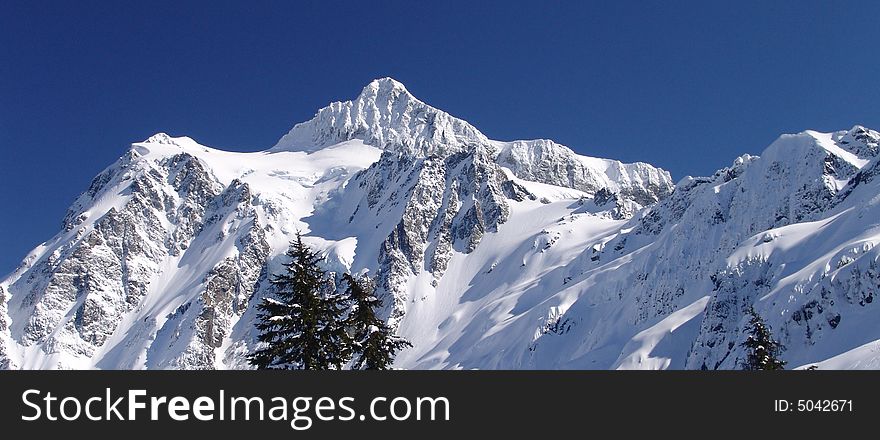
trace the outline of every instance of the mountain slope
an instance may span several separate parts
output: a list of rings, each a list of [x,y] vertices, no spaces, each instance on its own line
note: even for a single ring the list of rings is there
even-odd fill
[[[742,156],[731,166],[705,178],[686,178],[673,187],[669,174],[651,165],[585,157],[549,140],[503,142],[489,139],[471,125],[413,97],[401,83],[385,77],[368,84],[356,99],[322,108],[312,120],[297,125],[269,151],[233,154],[162,134],[135,144],[117,162],[104,170],[72,205],[59,233],[30,253],[15,272],[0,282],[0,368],[247,368],[244,357],[254,346],[255,303],[272,292],[267,276],[280,268],[280,256],[297,230],[326,257],[327,270],[365,272],[377,276],[387,319],[415,345],[398,356],[396,366],[405,368],[735,368],[742,355],[744,309],[754,304],[786,346],[790,366],[866,367],[877,364],[871,348],[880,338],[872,326],[874,294],[880,286],[877,269],[878,140],[879,134],[861,127],[830,134],[812,132],[783,136],[758,157]]]

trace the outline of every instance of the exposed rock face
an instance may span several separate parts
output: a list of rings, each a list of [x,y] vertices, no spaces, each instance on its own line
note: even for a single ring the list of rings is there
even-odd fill
[[[2,286],[0,286],[0,370],[7,370],[14,367],[11,363],[8,352],[7,340],[8,336],[8,317],[6,304],[7,300],[6,293]]]
[[[577,155],[568,148],[548,140],[535,140],[533,141],[516,141],[505,144],[497,159],[498,163],[511,169],[517,177],[527,180],[576,189],[592,194],[602,189],[606,189],[617,193],[623,198],[637,202],[642,206],[653,204],[671,193],[673,186],[668,172],[643,163],[625,164],[612,160],[589,158]]]
[[[147,292],[150,282],[159,271],[159,262],[168,255],[176,255],[186,249],[191,239],[200,229],[205,207],[220,189],[197,159],[184,153],[171,157],[153,166],[133,161],[137,153],[131,152],[115,166],[101,174],[68,214],[64,225],[71,239],[58,245],[46,258],[37,262],[26,277],[18,280],[11,288],[26,293],[17,307],[30,310],[29,319],[16,332],[20,332],[20,339],[25,345],[40,344],[48,350],[61,350],[85,357],[92,356],[114,331],[123,316],[137,306]],[[85,209],[86,202],[94,202],[101,194],[125,187],[131,196],[120,206],[113,206],[104,215],[86,224],[90,212]]]
[[[880,133],[856,124],[852,129],[833,133],[832,137],[841,147],[862,159],[869,159],[877,156],[880,149]]]
[[[400,219],[382,242],[378,256],[378,275],[381,288],[394,300],[390,315],[395,324],[405,313],[405,305],[412,295],[406,288],[407,280],[423,271],[430,273],[435,286],[446,270],[449,259],[453,252],[470,253],[476,248],[485,233],[496,231],[499,225],[505,222],[510,214],[509,202],[534,197],[524,187],[510,180],[485,149],[476,148],[468,152],[460,152],[445,157],[433,156],[415,159],[403,154],[386,151],[378,162],[355,177],[348,191],[362,191],[363,195],[349,220],[351,222],[369,222],[368,216]]]
[[[162,356],[152,360],[148,366],[154,368],[190,369],[215,368],[218,363],[217,351],[229,337],[232,327],[247,309],[255,292],[266,279],[265,266],[270,250],[265,234],[251,201],[251,194],[248,184],[235,180],[212,204],[214,214],[208,221],[206,227],[214,229],[220,226],[222,230],[215,239],[218,243],[224,240],[234,240],[233,254],[222,259],[205,275],[198,296],[180,306],[175,313],[158,332],[158,338],[168,335],[169,347],[160,347]],[[189,333],[193,334],[188,338],[179,338],[175,336]]]
[[[11,306],[28,319],[16,321],[10,330],[12,337],[24,346],[39,345],[46,354],[62,353],[82,360],[102,354],[102,348],[132,313],[145,308],[150,301],[147,296],[173,293],[150,290],[164,276],[169,276],[169,261],[183,263],[205,252],[204,243],[220,245],[228,235],[234,242],[234,251],[203,277],[198,298],[181,306],[195,315],[190,322],[166,321],[160,335],[174,323],[177,335],[194,330],[194,335],[185,341],[186,349],[171,359],[146,359],[147,367],[214,368],[213,350],[219,346],[230,326],[230,320],[245,309],[269,254],[264,232],[253,209],[248,186],[237,181],[225,188],[197,157],[184,152],[152,160],[141,160],[137,148],[133,148],[115,164],[100,174],[72,206],[64,221],[62,234],[47,245],[51,250],[41,258],[23,265],[17,278],[9,287],[16,295],[17,301],[2,301],[4,308]],[[117,337],[111,350],[120,353],[144,343],[163,317],[149,316],[136,326],[137,330]],[[145,359],[105,356],[98,366],[106,368],[136,368]],[[111,196],[115,202],[101,215],[91,219],[97,209]],[[61,363],[55,367],[70,368],[77,364]],[[7,331],[6,321],[1,320],[0,331]],[[200,246],[197,250],[188,253],[194,242]],[[216,236],[218,228],[226,229]],[[187,275],[195,279],[199,273]]]

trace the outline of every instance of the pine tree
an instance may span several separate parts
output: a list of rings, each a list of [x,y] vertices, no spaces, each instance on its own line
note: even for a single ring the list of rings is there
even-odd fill
[[[747,357],[744,364],[744,370],[783,370],[786,363],[780,357],[783,348],[781,344],[773,339],[769,329],[764,321],[754,308],[750,306],[749,313],[750,317],[749,332],[747,339],[742,345],[748,349]]]
[[[264,346],[247,357],[250,363],[260,369],[340,369],[350,358],[350,340],[343,325],[344,308],[341,297],[330,292],[326,272],[319,267],[322,257],[303,243],[301,236],[298,232],[287,253],[288,262],[284,263],[285,273],[274,275],[271,282],[276,288],[278,299],[266,298],[257,306],[260,312],[256,326],[261,333],[258,339]]]
[[[351,368],[361,370],[387,370],[392,363],[397,351],[412,346],[408,341],[394,334],[387,324],[376,316],[376,310],[382,306],[381,300],[374,295],[375,286],[373,281],[367,277],[356,278],[350,274],[346,274],[342,277],[347,284],[346,294],[352,305],[347,324],[354,337],[353,350],[356,356]]]

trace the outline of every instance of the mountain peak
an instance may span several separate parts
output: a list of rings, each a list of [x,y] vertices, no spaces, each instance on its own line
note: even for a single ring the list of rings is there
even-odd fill
[[[176,143],[172,137],[166,133],[162,132],[158,132],[140,143],[150,143],[163,144],[176,145]]]
[[[381,78],[377,78],[364,87],[359,97],[359,98],[380,96],[383,95],[394,95],[404,93],[411,95],[402,83],[390,77],[385,77]]]
[[[269,151],[313,151],[348,140],[358,139],[376,147],[410,154],[416,156],[440,155],[469,149],[475,145],[490,146],[488,138],[466,121],[456,118],[415,98],[403,84],[389,77],[372,80],[353,101],[335,102],[319,110],[311,120],[296,125]]]

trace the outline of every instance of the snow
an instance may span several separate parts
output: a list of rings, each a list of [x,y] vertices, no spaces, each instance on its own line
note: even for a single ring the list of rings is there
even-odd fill
[[[448,270],[437,288],[431,288],[426,273],[409,286],[414,298],[400,329],[402,336],[419,344],[399,354],[398,365],[410,368],[452,368],[473,352],[481,358],[470,358],[468,364],[489,368],[501,367],[499,356],[505,355],[505,346],[514,347],[522,344],[522,340],[509,335],[524,331],[533,332],[539,324],[528,319],[542,316],[553,307],[564,310],[580,292],[556,296],[556,286],[562,285],[566,265],[576,259],[587,245],[615,231],[623,222],[582,215],[565,219],[574,200],[564,200],[548,204],[532,201],[514,205],[511,220],[500,227],[498,233],[487,236],[478,248],[470,254],[456,254],[450,261]],[[542,230],[561,237],[547,250],[535,244],[545,235]],[[496,335],[508,336],[498,342]]]
[[[676,360],[680,364],[674,366],[680,369],[684,367],[682,360],[686,357],[687,353],[681,351],[688,349],[689,342],[694,338],[695,334],[699,329],[699,319],[711,297],[705,296],[693,303],[669,315],[656,324],[637,334],[623,349],[622,357],[616,363],[615,369],[623,370],[640,369],[664,370],[672,367],[672,361]]]
[[[346,141],[314,152],[293,152],[289,151],[246,153],[228,152],[202,146],[189,138],[172,138],[173,144],[140,143],[134,146],[150,151],[143,155],[162,157],[175,154],[181,150],[193,155],[204,161],[220,182],[226,185],[237,179],[250,185],[253,194],[259,204],[282,205],[286,214],[293,212],[294,216],[271,219],[263,215],[260,219],[262,224],[278,223],[283,233],[271,236],[270,246],[275,250],[285,250],[296,231],[309,232],[310,226],[301,220],[312,214],[317,206],[325,201],[329,193],[356,172],[367,167],[378,160],[382,151],[359,140]],[[352,242],[348,241],[341,249],[353,253]],[[349,263],[353,255],[348,255]]]
[[[312,120],[295,125],[270,151],[316,151],[352,138],[359,139],[380,147],[400,148],[408,153],[426,155],[442,152],[463,150],[473,143],[489,144],[489,140],[473,126],[442,111],[427,105],[410,94],[402,84],[390,78],[380,78],[367,85],[355,100],[333,103],[319,111]]]
[[[310,226],[302,221],[331,191],[353,174],[376,161],[382,151],[356,139],[314,152],[271,152],[243,153],[229,152],[206,147],[187,137],[173,137],[160,133],[143,142],[132,144],[132,150],[137,156],[134,172],[144,172],[164,159],[184,152],[196,157],[222,185],[228,186],[236,179],[249,185],[255,204],[262,206],[282,206],[284,210],[275,218],[265,210],[259,210],[261,223],[278,225],[268,237],[273,254],[283,253],[296,230],[308,231]],[[56,365],[64,365],[70,368],[87,368],[91,367],[133,369],[149,367],[150,348],[160,343],[161,332],[156,333],[179,308],[196,299],[198,292],[202,291],[205,272],[219,261],[236,254],[236,240],[232,239],[215,242],[214,237],[229,234],[231,229],[241,228],[231,215],[213,225],[213,232],[203,231],[181,256],[170,256],[159,263],[159,276],[150,282],[148,293],[135,312],[123,315],[118,328],[128,330],[116,332],[89,358],[58,353],[44,356],[38,346],[27,347],[16,357],[27,361],[20,364],[24,368],[51,368]],[[79,228],[61,234],[32,252],[29,261],[38,261],[66,242],[92,231],[92,222],[100,218],[112,209],[121,210],[132,196],[125,188],[131,180],[121,179],[115,185],[99,194],[84,212],[85,223]],[[337,254],[341,260],[351,264],[357,239],[351,238],[327,245],[328,250]],[[14,283],[28,267],[24,267],[3,282],[7,286]],[[23,331],[24,319],[12,319],[12,327],[18,332]],[[10,306],[16,310],[24,298],[20,295],[12,298]]]
[[[0,282],[8,300],[0,306],[0,319],[8,318],[8,330],[0,333],[8,357],[17,368],[241,368],[254,339],[255,304],[267,294],[265,279],[254,293],[224,286],[232,312],[219,312],[222,299],[204,295],[212,273],[226,262],[237,263],[223,275],[241,275],[242,267],[275,274],[292,237],[302,231],[306,243],[320,251],[328,271],[378,274],[385,240],[403,223],[415,179],[430,191],[454,192],[441,177],[420,174],[429,158],[486,149],[487,161],[502,166],[500,175],[530,194],[521,201],[507,200],[510,215],[493,231],[487,230],[470,253],[454,245],[443,275],[432,272],[428,254],[437,247],[437,236],[427,236],[421,264],[399,282],[406,287],[405,311],[396,330],[414,345],[400,352],[394,367],[417,369],[575,368],[629,369],[734,368],[741,340],[742,308],[753,304],[785,346],[789,367],[818,365],[820,369],[880,368],[880,328],[876,327],[877,306],[866,292],[876,292],[876,269],[880,256],[880,180],[853,177],[876,162],[867,144],[860,147],[848,132],[783,135],[759,156],[744,155],[713,176],[682,178],[671,195],[651,206],[625,199],[619,203],[632,212],[617,216],[591,199],[600,188],[616,193],[672,184],[667,173],[649,165],[585,157],[549,140],[491,141],[471,125],[412,97],[403,85],[387,77],[370,83],[354,101],[332,103],[309,121],[297,125],[270,150],[250,153],[229,152],[202,145],[192,139],[159,133],[133,145],[125,157],[102,173],[106,181],[96,193],[85,192],[73,205],[63,231],[31,252],[18,270]],[[130,309],[112,300],[121,281],[111,273],[98,281],[111,287],[84,295],[63,291],[47,299],[43,296],[53,275],[81,248],[108,213],[124,211],[135,199],[133,180],[157,174],[151,208],[167,237],[148,237],[142,247],[180,245],[180,253],[145,253],[125,263],[140,269],[146,292]],[[170,233],[179,229],[164,210],[181,209],[186,197],[174,188],[167,161],[183,153],[195,158],[207,174],[205,185],[219,192],[204,202],[207,218],[191,238],[181,239]],[[77,314],[85,300],[98,298],[99,311],[114,316],[112,332],[102,344],[90,344],[76,329]],[[240,265],[248,256],[246,243],[263,241],[268,249],[253,266]],[[217,314],[210,324],[212,343],[204,348],[200,316]],[[110,244],[96,243],[89,256],[113,261]],[[370,169],[386,153],[400,169]],[[372,201],[369,184],[382,185]],[[428,211],[429,222],[438,207],[416,206]],[[242,306],[235,295],[254,296]],[[376,182],[356,178],[371,172]]]
[[[840,147],[834,139],[833,141],[834,133],[822,133],[811,130],[804,131],[804,133],[816,139],[818,145],[830,153],[842,158],[856,166],[858,168],[862,168],[870,162],[869,160],[860,158],[855,154]]]
[[[797,369],[806,369],[812,366],[816,366],[820,370],[876,370],[880,369],[880,340],[875,340],[843,353],[823,361],[809,364],[798,367]]]

